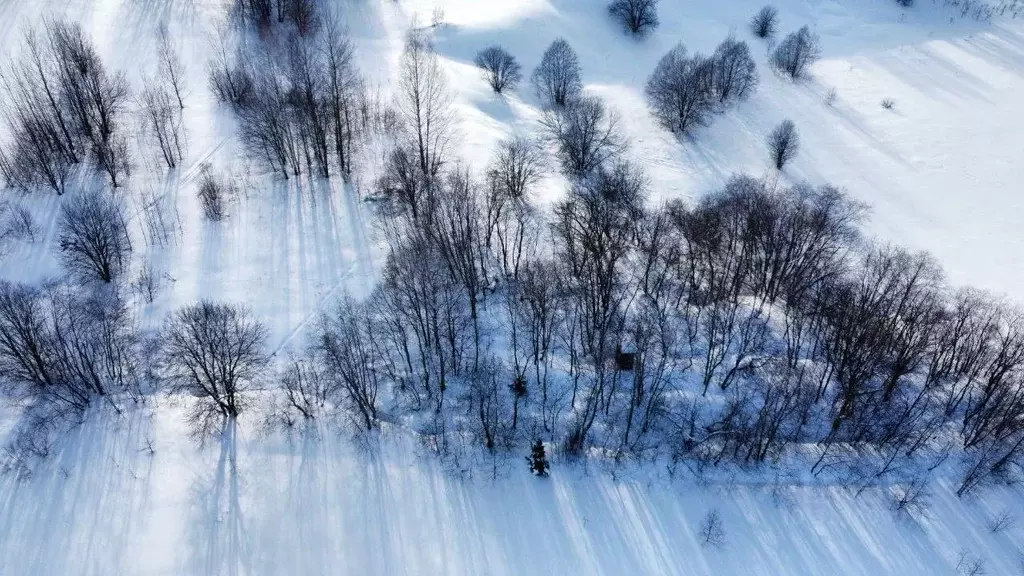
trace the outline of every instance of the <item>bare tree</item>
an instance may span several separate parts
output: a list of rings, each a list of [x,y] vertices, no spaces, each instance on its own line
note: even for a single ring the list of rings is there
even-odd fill
[[[556,207],[554,229],[556,252],[562,268],[564,290],[571,294],[570,312],[566,325],[575,332],[577,351],[583,358],[571,358],[573,382],[586,381],[590,385],[583,391],[582,401],[575,411],[567,440],[567,449],[572,453],[578,453],[583,449],[601,406],[616,396],[610,388],[614,381],[607,367],[607,359],[614,351],[630,295],[626,264],[634,243],[637,220],[642,210],[646,181],[640,169],[625,163],[621,163],[605,170],[600,170],[590,179],[579,183],[573,193]]]
[[[658,0],[613,0],[609,6],[609,11],[613,17],[620,21],[627,30],[636,35],[642,35],[657,27],[659,23],[657,12]]]
[[[356,303],[346,297],[333,312],[322,317],[311,345],[314,361],[323,366],[325,376],[332,384],[333,389],[343,393],[343,400],[360,426],[368,431],[376,426],[378,417],[378,397],[382,388],[381,378],[376,364],[378,340],[374,322],[367,307]]]
[[[208,80],[211,90],[219,101],[228,103],[237,108],[246,105],[252,96],[254,89],[254,83],[251,69],[247,61],[240,51],[233,54],[229,54],[227,47],[221,43],[214,57],[208,64]]]
[[[325,22],[325,28],[321,35],[321,48],[326,71],[326,104],[332,126],[331,130],[338,167],[345,176],[351,173],[356,138],[358,130],[358,114],[359,96],[362,89],[362,83],[354,65],[354,49],[351,41],[342,31],[333,14],[329,14]]]
[[[699,532],[703,545],[718,548],[725,544],[725,532],[721,518],[717,509],[712,509],[702,519]]]
[[[445,77],[432,46],[424,35],[412,31],[407,38],[404,52],[401,60],[398,105],[412,149],[415,150],[420,171],[427,179],[436,176],[445,160],[453,139],[454,120],[451,108],[451,97]]]
[[[714,61],[699,55],[688,57],[685,47],[680,44],[675,47],[662,58],[647,81],[645,92],[649,105],[655,115],[664,126],[675,132],[685,133],[695,126],[705,124],[712,110]]]
[[[190,416],[191,422],[208,431],[217,416],[232,419],[238,416],[245,407],[245,396],[268,363],[265,347],[267,336],[267,329],[244,307],[203,301],[180,309],[169,319],[162,335],[158,361],[161,375],[168,383],[172,392],[189,394],[201,400]]]
[[[197,194],[204,216],[211,221],[220,221],[226,216],[226,210],[227,196],[229,191],[227,186],[213,173],[211,167],[207,162],[200,167],[200,177]]]
[[[488,182],[487,196],[485,200],[486,212],[486,223],[485,244],[496,253],[506,276],[517,276],[520,262],[530,251],[535,243],[538,230],[535,212],[528,199],[528,191],[541,177],[542,160],[538,147],[523,137],[501,142],[487,174]]]
[[[773,129],[766,139],[766,144],[768,148],[771,161],[776,168],[780,170],[790,161],[795,157],[799,149],[799,138],[794,123],[789,120],[785,120]]]
[[[488,171],[498,190],[509,199],[520,200],[527,200],[529,189],[538,183],[543,174],[543,157],[537,145],[524,137],[516,137],[499,142],[495,156]]]
[[[821,51],[819,36],[809,31],[809,27],[805,26],[796,32],[789,34],[775,49],[771,56],[771,63],[779,71],[793,80],[801,79],[813,63],[820,58]]]
[[[555,146],[564,172],[572,177],[583,177],[595,171],[602,165],[618,156],[625,149],[625,143],[618,133],[618,116],[607,110],[603,101],[593,96],[586,96],[572,102],[560,109],[552,109],[545,112],[542,122]]]
[[[778,14],[778,10],[774,7],[770,5],[766,5],[753,17],[750,23],[751,32],[758,38],[767,39],[773,38],[777,32]]]
[[[475,64],[484,71],[485,78],[494,91],[499,94],[508,89],[514,89],[522,78],[521,67],[512,55],[500,46],[491,46],[478,53],[475,59]]]
[[[303,358],[290,362],[281,375],[281,385],[289,409],[296,411],[306,420],[313,420],[321,416],[337,393],[336,381],[327,376],[325,367],[315,360]],[[287,424],[293,423],[289,416]]]
[[[97,191],[81,194],[68,198],[62,206],[58,227],[58,250],[63,265],[72,274],[82,281],[98,278],[108,283],[115,279],[124,269],[128,263],[131,248],[124,211],[119,202],[112,196]]]
[[[162,88],[148,81],[139,98],[140,111],[143,116],[148,133],[156,143],[162,157],[170,170],[176,168],[183,158],[183,125],[179,107],[175,106],[170,95]]]
[[[0,281],[0,366],[3,370],[3,383],[16,387],[19,395],[52,404],[60,410],[82,411],[96,398],[104,398],[117,408],[118,395],[125,392],[137,398],[140,373],[140,361],[134,321],[122,299],[105,292],[80,292],[65,286],[56,286],[46,290]]]
[[[159,30],[157,51],[158,61],[158,74],[161,80],[169,87],[175,98],[180,109],[184,108],[183,96],[186,89],[185,78],[187,72],[177,52],[171,44],[169,35],[166,26],[162,25]]]
[[[563,107],[577,99],[582,94],[582,82],[580,76],[580,67],[577,55],[565,39],[559,37],[548,47],[543,56],[541,62],[532,74],[531,79],[539,98],[545,107]]]
[[[107,174],[112,186],[117,187],[130,172],[130,160],[127,141],[118,129],[121,116],[130,93],[126,77],[121,73],[109,74],[91,43],[78,24],[56,20],[47,22],[46,29],[58,72],[63,95],[75,121],[78,131],[88,143],[97,166]]]
[[[383,173],[376,183],[377,194],[389,204],[389,208],[396,214],[407,214],[413,222],[418,222],[428,209],[428,182],[420,170],[416,153],[408,148],[400,146],[392,150],[386,158]]]
[[[721,104],[734,99],[741,100],[756,88],[758,81],[756,65],[750,55],[749,48],[746,42],[738,41],[732,38],[728,38],[719,45],[713,57],[714,61],[714,90]]]

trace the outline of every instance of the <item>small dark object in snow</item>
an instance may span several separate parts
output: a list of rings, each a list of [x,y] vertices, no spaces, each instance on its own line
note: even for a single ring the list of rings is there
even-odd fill
[[[634,369],[636,353],[630,352],[623,352],[621,345],[617,349],[615,358],[618,369],[624,371],[631,371]]]
[[[549,464],[547,461],[545,448],[541,440],[538,439],[535,443],[532,448],[531,456],[526,458],[527,461],[530,465],[531,472],[535,475],[544,477],[548,476],[549,468]]]

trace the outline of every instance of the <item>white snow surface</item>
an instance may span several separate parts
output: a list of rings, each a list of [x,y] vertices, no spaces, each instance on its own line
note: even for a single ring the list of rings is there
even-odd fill
[[[913,521],[890,510],[892,487],[873,488],[856,497],[851,489],[786,478],[722,479],[698,486],[687,472],[558,464],[548,480],[531,477],[519,457],[468,478],[453,476],[400,431],[390,431],[364,445],[330,431],[293,438],[263,437],[243,421],[235,435],[199,446],[187,437],[180,405],[163,395],[117,421],[97,413],[67,437],[29,479],[0,476],[0,575],[57,574],[786,574],[954,574],[963,558],[984,558],[988,574],[1021,574],[1024,525],[993,535],[987,522],[1005,508],[1024,519],[1021,490],[991,487],[975,499],[959,500],[944,483],[934,487],[928,514]],[[795,120],[803,142],[801,153],[779,178],[839,185],[872,207],[870,232],[879,238],[934,253],[955,285],[974,285],[1024,302],[1024,244],[1018,223],[1024,206],[1024,21],[999,19],[984,23],[959,18],[939,0],[903,10],[892,0],[778,0],[783,33],[807,24],[822,37],[823,54],[809,81],[793,84],[768,71],[764,45],[749,36],[746,23],[764,0],[660,0],[661,27],[642,41],[627,37],[607,16],[604,0],[330,0],[342,3],[362,73],[386,94],[393,82],[404,35],[411,25],[430,26],[438,6],[445,22],[432,31],[459,108],[460,156],[477,171],[485,165],[495,142],[512,133],[536,133],[539,111],[526,83],[505,99],[493,96],[471,61],[478,50],[496,42],[510,50],[530,72],[551,40],[564,36],[580,55],[586,89],[603,97],[620,116],[634,156],[649,170],[652,199],[698,199],[736,173],[769,174],[763,136],[784,117]],[[228,1],[216,0],[0,0],[0,53],[16,53],[24,27],[56,14],[82,22],[109,67],[125,71],[133,84],[154,71],[156,28],[165,22],[190,71],[185,121],[190,140],[184,167],[170,175],[142,148],[128,190],[174,206],[175,240],[165,247],[139,244],[135,256],[165,274],[166,286],[155,303],[139,307],[144,327],[158,327],[169,311],[200,298],[246,303],[270,326],[272,350],[283,354],[303,340],[305,324],[345,290],[359,297],[371,290],[382,253],[367,205],[358,201],[374,178],[380,151],[368,150],[355,183],[278,180],[246,161],[234,137],[234,121],[206,89],[206,68]],[[678,42],[707,54],[730,33],[751,43],[762,78],[757,92],[682,142],[658,126],[644,104],[643,84],[660,56]],[[35,282],[58,273],[51,234],[62,199],[41,193],[21,199],[47,231],[41,241],[17,246],[0,261],[0,277]],[[195,179],[202,161],[233,173],[240,193],[224,223],[204,222],[195,199]],[[722,548],[703,547],[698,532],[702,517],[713,508],[720,510],[727,538]],[[544,183],[543,202],[558,198],[566,184],[555,176]],[[823,100],[833,86],[838,96],[831,108]],[[893,98],[895,109],[882,109],[882,98]]]

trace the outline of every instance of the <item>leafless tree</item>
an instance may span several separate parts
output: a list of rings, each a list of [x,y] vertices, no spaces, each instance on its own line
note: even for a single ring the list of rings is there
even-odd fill
[[[122,272],[128,263],[131,246],[127,231],[126,219],[121,204],[110,194],[98,192],[85,192],[68,198],[62,206],[58,227],[58,250],[63,265],[72,274],[82,281],[98,278],[104,282],[110,283]]]
[[[59,20],[47,22],[46,29],[58,72],[63,95],[66,100],[78,129],[88,143],[97,166],[107,174],[112,186],[117,187],[130,171],[130,160],[126,141],[118,126],[129,95],[128,81],[122,73],[110,74],[79,25]]]
[[[794,123],[790,120],[785,120],[774,128],[767,138],[766,142],[773,165],[780,170],[795,157],[799,149],[799,138]]]
[[[767,39],[773,38],[777,31],[778,11],[774,6],[766,5],[753,17],[750,23],[751,32],[758,38]]]
[[[226,210],[227,196],[229,191],[227,186],[213,173],[210,165],[207,163],[201,166],[199,183],[197,189],[197,194],[204,216],[211,221],[220,221],[226,216]]]
[[[609,6],[609,11],[613,17],[620,21],[627,30],[635,35],[642,35],[657,27],[659,23],[657,12],[658,0],[613,0]]]
[[[699,531],[703,545],[718,548],[724,545],[725,541],[725,531],[721,517],[717,509],[712,509],[702,519]]]
[[[809,27],[805,26],[796,32],[790,34],[776,47],[771,56],[771,63],[779,71],[793,80],[799,79],[806,75],[808,69],[820,56],[821,52],[819,36],[809,31]]]
[[[577,99],[582,94],[582,82],[580,76],[580,67],[577,55],[565,39],[559,37],[546,50],[540,63],[531,76],[531,80],[540,99],[546,107],[563,107]]]
[[[713,57],[714,61],[714,90],[720,103],[725,103],[733,99],[742,100],[754,90],[758,83],[758,77],[756,65],[750,55],[747,44],[729,37],[719,45]]]
[[[572,102],[560,109],[552,109],[545,112],[542,123],[555,147],[565,173],[573,177],[580,178],[592,173],[604,164],[617,157],[625,149],[625,143],[618,132],[618,116],[607,109],[603,101],[593,96],[586,96]]]
[[[290,88],[269,56],[259,68],[259,74],[253,77],[252,88],[249,92],[245,104],[237,108],[240,127],[240,138],[248,150],[267,166],[284,177],[301,175],[303,164],[303,152],[307,150],[304,145],[299,123],[295,121],[295,111],[289,102]]]
[[[229,53],[227,46],[221,43],[214,57],[208,64],[208,79],[211,90],[219,101],[228,103],[237,108],[246,105],[252,96],[254,89],[253,75],[248,62],[240,51],[233,54]]]
[[[155,141],[165,162],[170,169],[176,168],[183,158],[183,125],[179,107],[175,106],[172,100],[172,96],[162,88],[148,81],[139,98],[140,110],[145,122],[148,133]]]
[[[166,26],[161,26],[159,30],[157,51],[158,61],[158,74],[160,78],[173,94],[180,109],[184,109],[184,93],[187,87],[185,79],[187,72],[177,52],[172,45]]]
[[[436,176],[445,160],[453,139],[454,121],[451,108],[451,97],[445,77],[433,48],[428,39],[420,33],[412,32],[407,38],[404,52],[400,64],[400,76],[398,105],[411,147],[415,151],[420,171],[427,179]]]
[[[416,154],[413,150],[400,146],[390,152],[385,162],[383,173],[376,183],[377,192],[382,199],[389,203],[389,207],[394,213],[405,214],[414,222],[418,222],[421,216],[426,214],[428,199],[428,182],[420,170]]]
[[[378,397],[383,387],[376,360],[379,342],[374,321],[367,307],[356,303],[346,297],[333,312],[322,317],[311,345],[315,361],[323,366],[325,376],[336,390],[344,394],[342,400],[362,428],[368,430],[376,427],[378,418]]]
[[[537,146],[525,138],[520,137],[500,142],[487,174],[488,187],[486,201],[486,245],[496,253],[506,275],[516,276],[524,253],[528,252],[536,237],[536,221],[533,208],[528,201],[528,190],[540,180],[542,168],[542,157]]]
[[[514,137],[500,142],[489,170],[499,190],[509,199],[526,200],[530,188],[538,183],[543,174],[543,157],[537,145],[524,137]]]
[[[294,360],[287,365],[281,375],[281,385],[289,409],[298,412],[304,420],[313,420],[322,416],[337,393],[336,381],[327,376],[324,366],[315,360],[303,358]]]
[[[554,229],[556,252],[563,270],[564,289],[569,292],[573,309],[567,322],[577,335],[581,362],[571,368],[575,382],[585,379],[589,385],[582,395],[582,402],[575,412],[567,440],[567,449],[574,454],[583,449],[602,403],[609,402],[614,395],[609,388],[613,381],[606,362],[615,348],[616,336],[620,333],[630,294],[626,264],[634,243],[636,223],[642,208],[647,180],[639,169],[623,162],[613,167],[599,171],[593,178],[579,183],[571,195],[556,207]]]
[[[0,364],[4,375],[0,381],[17,389],[17,394],[51,404],[59,411],[81,412],[96,398],[105,398],[116,407],[120,401],[117,395],[126,393],[137,398],[140,374],[138,342],[134,322],[123,300],[106,292],[81,292],[64,285],[43,289],[0,281]]]
[[[705,125],[712,110],[714,61],[697,54],[692,57],[688,57],[685,47],[680,44],[675,47],[662,58],[647,81],[645,92],[649,105],[655,115],[664,126],[675,132],[685,133],[695,126]]]
[[[178,309],[168,321],[162,335],[158,361],[161,376],[167,381],[172,392],[189,394],[201,400],[190,416],[192,423],[208,430],[218,416],[231,419],[237,417],[245,407],[245,396],[268,363],[265,347],[267,336],[267,329],[244,307],[204,301]]]
[[[325,27],[320,37],[321,47],[326,73],[326,81],[325,85],[327,110],[330,118],[334,149],[340,171],[346,175],[351,174],[358,130],[357,112],[362,84],[354,65],[354,51],[352,43],[342,31],[334,16],[330,14],[325,22]]]
[[[989,529],[991,533],[996,534],[1013,528],[1016,524],[1016,518],[1010,509],[1004,508],[995,516],[989,521]]]
[[[511,54],[501,47],[495,45],[487,48],[478,53],[475,60],[475,64],[484,71],[485,78],[494,91],[499,94],[508,89],[515,89],[522,77],[521,66]]]

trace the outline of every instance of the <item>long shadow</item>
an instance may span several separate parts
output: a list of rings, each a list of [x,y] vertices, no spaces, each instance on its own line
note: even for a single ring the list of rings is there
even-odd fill
[[[245,519],[241,503],[241,480],[238,468],[237,449],[237,422],[233,419],[227,419],[224,424],[220,437],[217,463],[212,476],[197,478],[192,485],[193,508],[194,517],[189,523],[187,573],[213,575],[225,574],[230,575],[250,573],[250,550]]]

